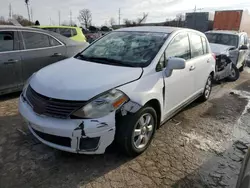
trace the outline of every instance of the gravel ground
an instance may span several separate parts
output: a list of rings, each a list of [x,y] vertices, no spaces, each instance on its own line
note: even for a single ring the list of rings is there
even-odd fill
[[[0,97],[0,188],[30,188],[34,187],[45,188],[62,188],[129,187],[183,187],[187,188],[204,187],[235,187],[237,177],[242,160],[250,141],[250,128],[247,123],[250,119],[249,113],[250,83],[250,72],[248,68],[241,74],[241,78],[237,82],[228,83],[224,82],[218,85],[214,86],[211,98],[208,102],[201,104],[197,102],[193,103],[169,121],[158,130],[152,143],[148,150],[144,153],[136,158],[129,158],[120,153],[115,146],[110,147],[104,155],[79,155],[67,153],[50,148],[42,144],[33,137],[29,132],[24,122],[18,113],[17,107],[18,93]]]

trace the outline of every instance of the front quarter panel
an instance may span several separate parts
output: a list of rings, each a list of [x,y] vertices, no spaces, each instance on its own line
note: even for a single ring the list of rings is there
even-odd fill
[[[153,99],[155,99],[159,102],[162,112],[163,106],[163,92],[164,86],[163,81],[162,72],[154,72],[146,75],[144,75],[138,80],[128,84],[121,86],[116,89],[118,89],[125,93],[129,98],[131,102],[135,102],[133,103],[138,105],[137,106],[136,108],[137,110],[133,111],[129,109],[125,109],[130,112],[134,113],[138,110],[138,106],[142,107],[143,106],[148,102]]]

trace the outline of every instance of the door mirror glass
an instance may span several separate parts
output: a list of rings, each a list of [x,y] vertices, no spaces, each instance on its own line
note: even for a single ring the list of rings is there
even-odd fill
[[[248,46],[247,45],[243,45],[238,49],[243,50],[248,50]]]

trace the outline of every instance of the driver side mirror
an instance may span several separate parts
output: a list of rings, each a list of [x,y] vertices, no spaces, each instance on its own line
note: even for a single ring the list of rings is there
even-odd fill
[[[239,50],[248,50],[248,46],[247,45],[244,45],[240,46]]]
[[[165,73],[166,77],[172,76],[171,75],[173,70],[185,69],[186,64],[186,60],[182,58],[171,57],[173,58],[169,58],[167,61],[167,65],[165,69]]]

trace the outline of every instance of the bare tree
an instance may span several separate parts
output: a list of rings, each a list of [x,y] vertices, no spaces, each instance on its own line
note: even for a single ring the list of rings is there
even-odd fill
[[[29,21],[29,20],[23,17],[22,15],[14,14],[13,16],[13,20],[14,19],[23,26],[27,26],[34,25],[34,23]]]
[[[137,19],[137,22],[140,26],[140,24],[145,23],[148,16],[148,13],[143,13],[143,16],[142,17]]]
[[[86,30],[89,26],[91,26],[92,19],[92,15],[90,10],[88,9],[83,9],[81,10],[80,10],[79,14],[78,19],[81,24],[85,26]]]
[[[137,18],[135,22],[135,20],[124,19],[124,24],[127,26],[136,26],[140,25],[145,22],[148,16],[148,13],[143,13],[143,16],[141,18]]]
[[[31,21],[30,15],[29,4],[29,0],[25,0],[25,5],[26,3],[27,10],[29,21]]]
[[[110,18],[109,22],[111,26],[115,25],[116,23],[114,18],[112,18],[114,17]]]

